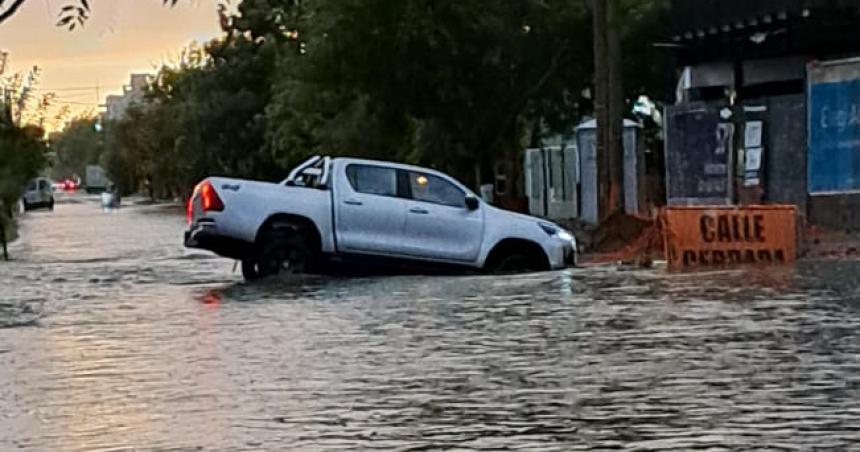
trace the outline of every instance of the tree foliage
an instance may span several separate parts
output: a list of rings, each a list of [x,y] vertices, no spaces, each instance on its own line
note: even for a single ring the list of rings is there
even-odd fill
[[[503,2],[480,0],[472,2],[412,0],[394,2],[386,0],[344,0],[303,3],[296,24],[300,41],[298,53],[286,46],[279,54],[279,70],[274,81],[276,95],[267,112],[271,122],[270,144],[275,152],[289,161],[309,151],[373,155],[439,166],[462,175],[494,158],[512,156],[539,124],[560,127],[578,115],[578,94],[589,82],[591,62],[588,46],[589,16],[582,3],[558,0]]]
[[[44,121],[36,121],[37,125],[22,125],[22,120],[29,119],[31,102],[34,98],[33,93],[38,82],[38,68],[33,68],[27,77],[19,73],[3,77],[3,71],[8,54],[2,54],[0,63],[0,232],[5,240],[7,231],[12,225],[12,215],[22,194],[28,180],[38,175],[47,164],[46,146],[43,140],[44,131],[38,124]],[[41,110],[45,102],[38,102],[37,112]]]
[[[39,174],[47,164],[46,147],[41,138],[44,132],[37,127],[31,126],[21,127],[13,121],[10,107],[0,102],[0,232],[6,237],[6,230],[12,226],[12,215],[28,181]]]
[[[288,167],[312,154],[350,155],[400,160],[440,167],[473,184],[476,170],[486,170],[497,162],[519,162],[522,149],[549,135],[568,133],[582,117],[591,113],[590,100],[582,95],[593,83],[592,22],[587,0],[473,0],[243,0],[235,16],[222,15],[223,36],[187,54],[179,64],[162,68],[150,88],[146,103],[129,111],[123,120],[105,125],[105,164],[114,179],[128,192],[144,182],[159,196],[186,194],[198,179],[215,174],[276,180],[282,178]],[[651,45],[662,31],[668,0],[619,0],[625,92],[630,100],[642,92],[659,95],[666,91],[660,77],[666,72],[666,56]]]
[[[55,154],[52,170],[52,176],[56,179],[61,179],[77,177],[84,177],[86,165],[98,164],[103,152],[103,142],[101,134],[96,130],[98,119],[94,117],[80,117],[74,119],[67,124],[62,133],[52,135],[51,148]]]

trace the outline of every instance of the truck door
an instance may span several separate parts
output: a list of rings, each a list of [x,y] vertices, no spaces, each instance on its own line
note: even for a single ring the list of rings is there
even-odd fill
[[[406,253],[412,256],[467,263],[476,261],[480,252],[483,234],[483,217],[482,206],[475,210],[468,209],[465,202],[466,192],[450,181],[435,175],[411,171],[407,171],[411,198],[407,203],[406,226],[404,245]]]
[[[357,163],[351,163],[346,166],[345,171],[337,171],[337,188],[334,199],[335,205],[335,224],[338,251],[344,252],[373,253],[399,255],[401,250],[406,218],[406,200],[398,196],[398,178],[396,168]]]

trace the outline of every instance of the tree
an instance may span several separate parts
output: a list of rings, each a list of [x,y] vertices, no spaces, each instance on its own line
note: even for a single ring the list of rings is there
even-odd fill
[[[35,126],[19,127],[12,119],[11,107],[0,103],[0,241],[2,245],[4,259],[8,259],[6,244],[12,225],[14,209],[17,205],[27,181],[36,176],[47,165],[46,147],[41,138],[45,132]]]
[[[198,181],[215,173],[250,178],[279,179],[284,176],[273,163],[273,157],[264,144],[267,126],[265,111],[271,96],[270,79],[275,63],[275,43],[256,42],[244,34],[229,32],[223,38],[214,40],[201,48],[187,49],[178,65],[162,67],[150,88],[144,103],[129,110],[122,120],[106,124],[106,150],[104,161],[108,173],[124,192],[135,191],[141,183],[150,186],[152,196],[187,196]]]
[[[584,0],[511,1],[394,0],[243,0],[236,16],[221,15],[224,35],[200,48],[187,50],[179,63],[161,68],[143,105],[119,122],[106,124],[104,162],[113,178],[134,191],[144,181],[157,196],[186,196],[197,180],[215,174],[275,180],[283,177],[287,168],[311,154],[350,155],[399,160],[438,167],[476,184],[485,181],[497,162],[517,169],[523,148],[538,144],[546,135],[570,132],[583,115],[591,114],[590,101],[579,94],[593,85],[592,16]],[[646,63],[654,54],[649,42],[637,42],[637,35],[653,30],[658,5],[669,0],[612,0],[622,2],[618,15],[619,45],[641,53],[630,58]],[[650,75],[656,71],[622,65],[624,93],[652,89]],[[514,173],[507,175],[516,184],[521,175]],[[622,77],[616,76],[614,84],[622,87]]]
[[[83,177],[87,165],[98,164],[104,148],[103,135],[95,129],[99,119],[91,116],[83,116],[72,120],[62,131],[51,136],[51,147],[56,155],[52,170],[52,175],[56,180],[78,176]]]
[[[577,110],[577,94],[589,83],[588,13],[580,2],[553,0],[542,2],[502,2],[483,0],[471,2],[411,0],[396,2],[385,0],[333,0],[305,4],[296,24],[300,52],[280,51],[274,102],[268,109],[271,145],[278,156],[301,154],[311,149],[335,146],[334,152],[367,153],[437,166],[470,180],[475,168],[486,168],[494,160],[518,160],[523,141],[533,130],[543,131],[535,123],[561,124]],[[280,2],[287,11],[292,2]],[[371,150],[362,148],[368,145],[382,146]]]
[[[46,148],[43,140],[44,130],[38,125],[22,125],[22,119],[30,119],[32,94],[38,82],[38,68],[33,68],[27,76],[19,73],[4,77],[0,71],[0,241],[2,245],[4,258],[8,258],[6,244],[9,232],[13,226],[13,212],[28,180],[36,176],[47,165]],[[0,69],[4,69],[8,54],[3,53]],[[37,107],[37,117],[45,104],[44,99]]]

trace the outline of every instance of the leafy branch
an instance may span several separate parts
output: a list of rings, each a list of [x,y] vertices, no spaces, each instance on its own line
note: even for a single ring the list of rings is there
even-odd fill
[[[13,0],[11,4],[7,9],[3,10],[2,9],[4,5],[9,3],[8,0],[0,0],[0,24],[6,20],[14,15],[23,4],[27,0]]]
[[[82,27],[90,16],[91,8],[88,0],[77,0],[77,3],[63,6],[58,16],[58,21],[56,25],[60,27],[67,27],[69,31],[73,31],[78,26]],[[162,0],[162,5],[173,7],[178,3],[178,0]],[[22,3],[25,0],[15,0]],[[1,7],[4,0],[0,0]]]

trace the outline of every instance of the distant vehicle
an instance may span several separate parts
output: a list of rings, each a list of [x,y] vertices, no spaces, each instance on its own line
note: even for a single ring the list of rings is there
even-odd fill
[[[24,193],[21,198],[23,210],[25,211],[40,208],[46,208],[50,210],[54,209],[54,200],[52,183],[48,178],[41,177],[29,181],[27,185]]]
[[[97,193],[101,193],[107,190],[110,183],[109,179],[106,176],[105,170],[101,166],[95,165],[87,165],[86,168],[85,189],[87,193],[93,194]]]
[[[78,186],[77,182],[71,179],[66,179],[62,182],[62,186],[63,190],[68,191],[73,191],[77,190]]]
[[[317,156],[300,165],[281,184],[215,177],[208,178],[197,185],[187,207],[189,229],[185,232],[185,246],[209,250],[224,257],[241,260],[244,278],[251,280],[281,273],[318,272],[325,265],[353,262],[478,270],[501,273],[558,269],[575,264],[577,245],[573,235],[557,225],[541,219],[498,209],[483,202],[463,185],[445,174],[428,169],[387,162]]]
[[[52,185],[55,191],[61,190],[68,192],[74,191],[78,188],[78,184],[74,180],[70,179],[65,179],[62,181],[54,182]]]

